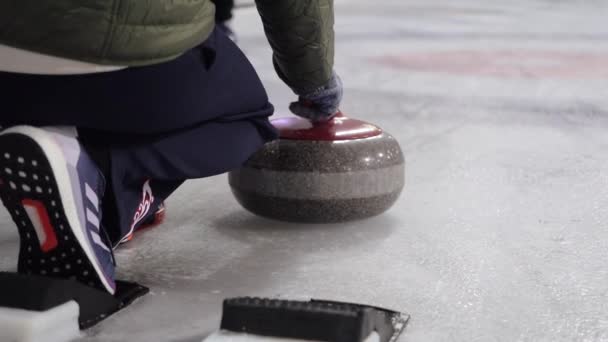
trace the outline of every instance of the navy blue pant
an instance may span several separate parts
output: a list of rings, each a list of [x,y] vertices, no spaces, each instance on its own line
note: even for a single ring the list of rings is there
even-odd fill
[[[105,174],[108,185],[103,204],[104,213],[102,222],[115,245],[141,222],[154,213],[159,204],[187,179],[206,177],[222,173],[237,167],[266,142],[276,138],[276,132],[267,119],[274,112],[264,88],[254,69],[236,45],[217,29],[206,42],[172,61],[152,66],[130,68],[113,72],[96,74],[51,76],[0,73],[0,98],[4,109],[0,117],[0,126],[23,124],[40,126],[51,125],[70,125],[78,128],[81,141]]]

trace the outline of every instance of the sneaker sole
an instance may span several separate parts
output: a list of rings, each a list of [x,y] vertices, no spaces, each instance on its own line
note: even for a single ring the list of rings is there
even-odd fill
[[[67,163],[59,146],[45,131],[33,127],[23,126],[15,126],[0,133],[0,157],[4,166],[0,169],[0,197],[17,226],[20,234],[20,250],[18,268],[20,273],[42,275],[61,278],[70,278],[91,286],[106,290],[113,294],[115,290],[106,278],[91,247],[82,229],[71,183]],[[45,236],[45,241],[39,241],[39,235]]]

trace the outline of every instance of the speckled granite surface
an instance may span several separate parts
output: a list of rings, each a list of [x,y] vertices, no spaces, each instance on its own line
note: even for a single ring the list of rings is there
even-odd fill
[[[404,186],[404,157],[397,141],[386,132],[378,136],[364,139],[336,141],[332,142],[283,139],[269,143],[251,158],[242,169],[233,171],[228,175],[232,190],[240,203],[252,212],[266,217],[295,222],[313,222],[317,223],[349,221],[377,215],[388,209],[396,201]]]

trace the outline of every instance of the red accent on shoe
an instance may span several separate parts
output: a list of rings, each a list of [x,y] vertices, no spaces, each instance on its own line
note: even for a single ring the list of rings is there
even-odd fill
[[[122,239],[122,243],[125,243],[131,241],[133,238],[133,233],[131,233],[129,234]]]
[[[57,247],[58,243],[54,228],[51,224],[50,218],[47,211],[45,206],[41,201],[29,199],[23,199],[21,204],[25,207],[33,207],[36,211],[45,234],[45,240],[41,242],[41,250],[46,253],[52,250]]]
[[[161,205],[155,213],[152,220],[149,221],[136,228],[136,231],[139,231],[155,227],[161,225],[164,221],[166,217],[166,210],[164,204],[161,204]]]
[[[166,209],[164,203],[159,206],[159,207],[153,216],[152,216],[145,221],[139,226],[135,228],[133,232],[129,234],[122,239],[124,243],[131,241],[136,233],[140,232],[140,231],[156,227],[160,225],[165,221],[166,215]]]
[[[137,226],[143,219],[148,213],[154,200],[155,200],[150,183],[149,178],[143,185],[142,192],[142,199],[133,217],[133,221],[131,227],[131,232],[134,232]]]

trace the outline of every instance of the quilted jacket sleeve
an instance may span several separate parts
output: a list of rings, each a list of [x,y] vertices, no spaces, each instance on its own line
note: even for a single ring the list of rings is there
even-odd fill
[[[265,31],[273,51],[273,61],[278,74],[284,82],[299,94],[305,94],[315,90],[325,84],[331,77],[334,61],[334,33],[333,29],[334,17],[333,0],[256,0],[256,4],[261,16]]]

